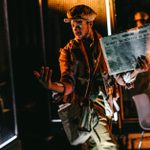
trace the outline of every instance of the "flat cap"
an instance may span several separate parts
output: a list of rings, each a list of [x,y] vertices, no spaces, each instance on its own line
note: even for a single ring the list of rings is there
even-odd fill
[[[93,9],[86,5],[82,4],[81,5],[77,5],[73,7],[67,11],[67,18],[64,19],[64,22],[67,23],[71,21],[72,20],[80,19],[84,19],[90,22],[91,21],[95,20],[95,19],[97,15],[95,11]]]

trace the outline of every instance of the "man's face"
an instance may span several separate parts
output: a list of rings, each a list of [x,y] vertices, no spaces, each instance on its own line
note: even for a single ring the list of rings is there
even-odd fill
[[[88,36],[89,32],[89,30],[91,27],[90,22],[89,24],[86,20],[80,19],[76,19],[78,20],[72,20],[71,23],[71,27],[74,35],[76,39],[81,39]]]

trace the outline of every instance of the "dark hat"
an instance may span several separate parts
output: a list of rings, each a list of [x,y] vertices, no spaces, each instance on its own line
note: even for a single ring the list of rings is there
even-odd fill
[[[64,19],[64,22],[67,23],[71,21],[72,20],[80,19],[84,19],[90,22],[91,21],[92,21],[96,18],[97,14],[96,13],[93,9],[86,5],[82,5],[84,4],[80,5],[77,5],[73,7],[67,11],[67,18]]]

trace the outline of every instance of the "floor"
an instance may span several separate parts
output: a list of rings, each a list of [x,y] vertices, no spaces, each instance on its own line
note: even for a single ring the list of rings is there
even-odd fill
[[[20,130],[20,137],[22,145],[22,150],[70,150],[79,150],[81,149],[80,146],[70,146],[69,142],[68,142],[62,126],[61,123],[54,123],[49,126],[45,126],[40,120],[33,120],[29,122],[30,118],[29,118],[25,121],[25,118],[24,118]],[[139,123],[126,123],[121,131],[115,130],[118,129],[116,124],[113,124],[113,132],[117,139],[118,139],[119,149],[122,150],[135,150],[137,149],[141,133],[142,130],[141,129],[138,124]],[[145,133],[143,141],[142,148],[144,150],[148,149],[150,150],[150,133]],[[28,119],[28,124],[24,124]],[[34,118],[31,116],[30,116],[30,117]]]
[[[45,110],[45,109],[35,112],[34,113],[33,109],[30,111],[26,111],[22,110],[18,112],[18,123],[19,137],[21,141],[22,149],[23,150],[75,150],[81,150],[80,146],[71,146],[68,141],[64,132],[61,122],[54,123],[50,123],[50,119],[49,116]],[[121,129],[119,130],[117,122],[113,123],[113,132],[118,142],[120,149],[118,150],[137,150],[138,145],[140,137],[140,135],[142,131],[139,125],[138,121],[134,122],[123,122],[122,125]],[[150,150],[150,132],[146,134],[145,132],[142,146],[142,150]]]

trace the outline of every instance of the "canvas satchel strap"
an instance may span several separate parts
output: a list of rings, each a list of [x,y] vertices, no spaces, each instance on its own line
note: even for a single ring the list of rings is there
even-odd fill
[[[99,52],[98,56],[96,60],[96,62],[93,73],[91,76],[91,77],[87,85],[86,91],[84,97],[84,103],[88,102],[88,100],[90,93],[91,89],[93,85],[92,85],[95,78],[96,73],[100,65],[100,62],[102,53],[100,45],[98,43],[98,48]],[[86,59],[86,61],[89,67],[89,65],[88,59],[85,48],[81,40],[80,44],[81,48],[85,55]]]
[[[95,78],[96,73],[100,65],[101,54],[102,54],[101,48],[99,48],[99,52],[96,62],[94,70],[89,82],[89,84],[87,86],[84,98],[87,99],[89,98],[87,97],[89,97],[92,86],[93,82]],[[84,46],[83,47],[85,50]]]
[[[95,76],[100,64],[101,53],[100,49],[99,52],[96,62],[94,70],[92,75],[89,81],[87,86],[85,95],[84,96],[84,107],[82,107],[82,111],[80,120],[79,129],[82,131],[86,131],[90,132],[94,126],[96,126],[98,122],[98,117],[96,112],[94,111],[93,106],[93,105],[89,99],[90,94],[93,84],[93,82],[95,78]],[[84,51],[85,49],[83,45]]]

